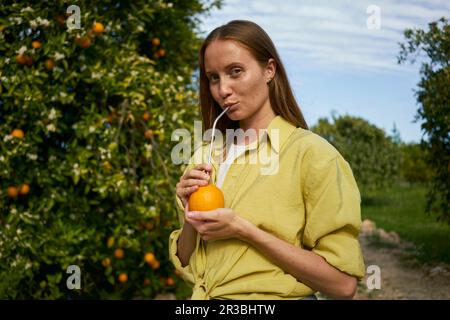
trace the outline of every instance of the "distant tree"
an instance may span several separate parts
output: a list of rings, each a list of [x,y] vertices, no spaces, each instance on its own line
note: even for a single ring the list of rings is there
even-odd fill
[[[426,154],[427,150],[422,148],[419,143],[401,143],[400,148],[402,155],[402,162],[400,168],[400,175],[402,179],[410,183],[425,183],[429,182],[432,176],[432,172],[430,167],[428,164],[428,155]]]
[[[362,118],[349,116],[350,115],[336,117],[334,114],[331,122],[326,118],[319,119],[318,123],[314,126],[311,130],[322,136],[338,149],[338,150],[350,164],[362,193],[368,192],[391,185],[393,180],[397,180],[401,158],[401,155],[398,148],[389,136],[381,129],[371,124]]]
[[[417,29],[407,29],[404,33],[407,42],[400,44],[401,50],[398,57],[398,62],[403,63],[409,59],[413,64],[417,57],[421,57],[421,68],[420,72],[421,78],[415,93],[419,104],[418,114],[415,121],[421,121],[421,127],[427,137],[422,139],[421,144],[427,151],[427,161],[433,170],[432,182],[427,195],[427,212],[435,214],[442,220],[450,222],[450,103],[450,26],[446,18],[442,18],[437,21],[430,23],[428,31]]]

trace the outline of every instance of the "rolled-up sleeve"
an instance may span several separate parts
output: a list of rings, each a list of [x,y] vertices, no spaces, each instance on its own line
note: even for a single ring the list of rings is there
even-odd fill
[[[324,258],[329,264],[342,271],[361,280],[365,274],[365,269],[363,257],[359,241],[359,234],[361,223],[360,194],[350,166],[337,151],[331,158],[329,153],[324,157],[310,158],[304,185],[304,197],[306,213],[306,221],[302,239],[302,244]]]

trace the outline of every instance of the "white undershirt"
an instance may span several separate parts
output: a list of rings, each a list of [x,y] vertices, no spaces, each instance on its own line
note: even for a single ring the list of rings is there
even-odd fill
[[[227,156],[226,160],[219,165],[219,167],[216,182],[216,186],[220,188],[222,187],[224,181],[228,171],[232,163],[248,149],[253,149],[257,146],[257,142],[256,140],[251,143],[246,145],[231,144],[227,154]]]

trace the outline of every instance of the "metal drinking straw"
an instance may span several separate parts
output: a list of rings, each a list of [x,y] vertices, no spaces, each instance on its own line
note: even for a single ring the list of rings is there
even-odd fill
[[[212,152],[212,146],[214,139],[215,128],[218,120],[222,117],[222,115],[226,113],[230,107],[231,106],[227,106],[222,112],[215,120],[213,124],[212,133],[211,141],[210,146],[208,162],[208,164],[211,164]]]

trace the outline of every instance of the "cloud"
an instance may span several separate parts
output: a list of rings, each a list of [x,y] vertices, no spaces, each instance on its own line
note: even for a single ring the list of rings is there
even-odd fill
[[[244,19],[254,21],[264,28],[271,37],[280,52],[286,55],[294,55],[299,59],[313,59],[318,67],[352,70],[366,70],[372,72],[386,72],[411,71],[412,68],[397,65],[396,58],[399,51],[398,43],[403,41],[403,30],[407,28],[426,28],[428,23],[443,16],[449,16],[450,10],[450,2],[440,0],[424,1],[420,0],[410,1],[403,0],[394,2],[386,0],[376,1],[342,1],[334,2],[331,6],[329,1],[303,1],[286,0],[278,3],[271,0],[245,1],[240,0],[225,0],[222,9],[212,12],[211,16],[204,20],[203,29],[206,34],[216,27],[234,19]],[[367,7],[374,4],[380,7],[381,29],[368,29],[367,24],[368,15]]]

